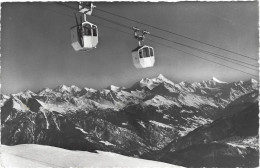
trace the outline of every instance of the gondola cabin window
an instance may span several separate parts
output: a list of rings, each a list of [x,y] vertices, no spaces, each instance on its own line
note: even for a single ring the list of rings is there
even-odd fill
[[[149,48],[150,54],[150,56],[154,56],[154,53],[152,48]]]
[[[93,34],[93,36],[97,36],[97,27],[96,26],[92,26]]]
[[[143,50],[141,49],[138,51],[139,53],[140,58],[143,58]]]
[[[87,36],[91,36],[92,35],[91,32],[91,26],[89,24],[85,24],[84,26],[83,24],[83,34]]]
[[[144,48],[143,49],[143,53],[144,57],[149,57],[150,56],[149,53],[149,49],[150,48],[146,47]]]

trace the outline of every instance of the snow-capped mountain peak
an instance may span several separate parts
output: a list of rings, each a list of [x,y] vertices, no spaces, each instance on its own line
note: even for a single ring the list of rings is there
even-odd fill
[[[81,89],[78,87],[74,85],[71,85],[70,89],[74,91],[75,92],[79,92]]]
[[[162,75],[163,74],[159,74],[157,78],[158,79],[165,80],[169,80]]]
[[[51,92],[53,90],[49,88],[42,88],[44,89],[40,90],[40,92]]]
[[[183,81],[179,83],[179,85],[184,86],[188,83],[185,81]]]
[[[49,88],[44,88],[38,92],[36,93],[40,96],[41,96],[49,94],[53,92],[53,90]]]
[[[150,90],[154,89],[157,86],[163,83],[166,83],[171,85],[174,86],[174,83],[165,77],[161,74],[160,73],[157,77],[153,78],[143,78],[139,81],[141,82],[136,83],[132,88],[133,89],[138,89],[146,87]]]
[[[140,86],[142,87],[146,87],[145,86],[149,88],[150,90],[154,88],[156,85],[153,83],[155,82],[148,78],[142,78],[140,82]]]
[[[35,93],[29,90],[24,91],[25,94],[28,94],[35,95]]]
[[[145,83],[143,84],[148,83],[152,81],[148,78],[142,78],[140,82],[141,83]]]
[[[59,86],[53,90],[55,91],[64,92],[64,91],[68,91],[69,93],[70,89],[68,86],[64,85],[61,85]]]
[[[25,90],[27,91],[23,91],[15,94],[12,94],[12,96],[21,96],[25,98],[27,97],[28,98],[32,96],[33,96],[37,95],[33,92],[29,90]]]
[[[57,87],[53,90],[56,92],[75,92],[73,93],[78,92],[82,90],[78,87],[74,85],[69,86],[63,85],[61,85]]]
[[[212,80],[218,83],[226,83],[228,82],[224,82],[220,80],[219,80],[215,77],[213,75]]]
[[[169,83],[173,85],[174,85],[174,83],[165,77],[161,74],[159,74],[158,77],[152,79],[152,81],[161,83],[164,82]]]
[[[1,95],[1,99],[9,99],[10,97],[10,96],[2,94]]]
[[[109,90],[114,91],[116,92],[121,90],[121,88],[117,86],[113,85],[110,85],[108,88]]]
[[[83,89],[89,92],[95,92],[98,91],[92,88],[86,88],[86,87]]]
[[[251,83],[259,83],[254,79],[252,78],[250,79]]]

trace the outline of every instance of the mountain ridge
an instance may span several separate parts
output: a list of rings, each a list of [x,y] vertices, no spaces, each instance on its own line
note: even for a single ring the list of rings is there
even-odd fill
[[[214,81],[216,82],[229,84],[230,83],[248,82],[253,83],[259,83],[258,81],[252,78],[248,80],[242,81],[228,82],[224,82],[220,80],[213,76],[213,77],[207,80],[203,80],[198,82],[190,82],[182,81],[178,83],[175,83],[168,79],[168,78],[161,74],[160,73],[157,77],[151,78],[143,78],[138,82],[135,83],[142,83],[144,81],[167,82],[172,83],[170,84],[182,85],[186,83],[192,85],[200,84],[203,83],[207,82],[208,84],[210,81]],[[72,85],[61,84],[53,88],[44,88],[34,92],[30,90],[21,91],[17,93],[3,94],[1,92],[1,95],[4,95],[9,96],[7,95],[21,94],[27,92],[29,92],[37,94],[44,90],[48,92],[53,91],[58,91],[59,89],[60,88],[66,90],[73,90],[73,88],[76,88],[76,90],[80,89],[81,92],[85,87],[80,88],[80,87],[77,86],[72,84]],[[111,89],[111,87],[118,88],[124,90],[126,90],[132,88],[135,84],[128,88],[118,86],[111,84],[110,86],[103,88],[106,89]],[[98,89],[90,88],[88,89],[96,90]],[[104,89],[99,89],[102,90]]]
[[[112,85],[106,88],[98,90],[86,87],[80,88],[74,85],[68,86],[64,85],[60,85],[52,89],[48,88],[41,89],[37,92],[26,91],[8,95],[1,95],[1,118],[2,134],[1,143],[7,145],[14,145],[26,143],[41,144],[59,147],[67,149],[91,151],[100,150],[109,151],[135,157],[141,157],[148,153],[163,150],[168,144],[176,142],[198,128],[211,123],[222,117],[226,114],[225,109],[229,109],[232,104],[242,109],[249,103],[253,102],[254,98],[258,96],[258,84],[254,80],[225,83],[217,82],[213,78],[207,81],[195,82],[194,83],[182,82],[175,84],[162,75],[151,79],[144,78],[129,88],[119,87]]]

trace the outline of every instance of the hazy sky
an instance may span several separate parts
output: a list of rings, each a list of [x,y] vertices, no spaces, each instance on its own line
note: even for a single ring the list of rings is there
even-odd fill
[[[137,42],[132,36],[101,26],[104,25],[130,33],[134,32],[91,16],[88,20],[97,25],[99,30],[99,43],[97,48],[88,52],[75,52],[71,46],[70,27],[75,26],[74,11],[57,4],[44,2],[38,3],[20,2],[22,3],[2,3],[1,25],[2,29],[1,39],[2,69],[1,75],[2,93],[16,93],[27,89],[37,91],[45,87],[53,88],[61,84],[74,85],[81,87],[90,87],[98,89],[113,85],[128,87],[142,78],[147,77],[153,77],[162,74],[174,82],[186,81],[190,82],[210,79],[212,75],[224,81],[244,80],[255,77],[203,60],[146,40],[146,44],[153,46],[155,51],[156,61],[154,68],[136,69],[132,63],[131,50],[137,47]],[[104,10],[180,34],[255,58],[258,58],[258,2],[181,2],[177,3],[169,2],[152,3],[136,2],[95,2],[97,8]],[[195,42],[113,16],[106,14],[94,9],[93,14],[108,18],[130,27],[135,26],[148,30],[152,34],[229,57],[257,65],[257,62]],[[149,36],[153,40],[171,46],[216,62],[258,75],[258,72],[220,60],[208,55]],[[77,8],[77,2],[65,3]]]

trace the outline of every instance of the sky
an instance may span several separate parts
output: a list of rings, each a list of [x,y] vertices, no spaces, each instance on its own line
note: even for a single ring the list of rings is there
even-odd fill
[[[100,89],[105,88],[111,85],[129,87],[142,78],[152,78],[161,74],[176,83],[183,81],[193,82],[211,79],[213,76],[223,81],[229,82],[243,80],[247,80],[251,78],[258,79],[258,72],[206,54],[148,35],[145,37],[157,43],[145,39],[144,43],[155,48],[155,67],[143,69],[136,69],[132,63],[131,50],[137,47],[138,43],[133,36],[133,31],[105,21],[93,16],[88,16],[88,21],[97,25],[99,32],[99,42],[97,48],[87,52],[81,51],[74,51],[71,45],[70,28],[76,24],[74,16],[75,10],[70,9],[52,2],[21,2],[13,3],[7,2],[2,4],[1,19],[1,88],[3,94],[17,93],[25,90],[38,91],[43,88],[54,88],[61,84]],[[256,1],[252,2],[162,2],[158,3],[150,2],[95,2],[94,5],[98,8],[93,10],[94,15],[113,20],[130,28],[134,26],[148,30],[151,34],[187,45],[205,50],[234,59],[258,66],[256,61],[212,47],[140,24],[123,19],[97,10],[100,9],[182,35],[254,58],[258,60],[258,5]],[[212,63],[159,44],[167,45],[218,63]],[[64,2],[62,3],[77,8],[77,2]],[[236,69],[250,73],[254,76],[231,69],[227,67],[232,67]],[[130,34],[122,33],[121,30]]]

